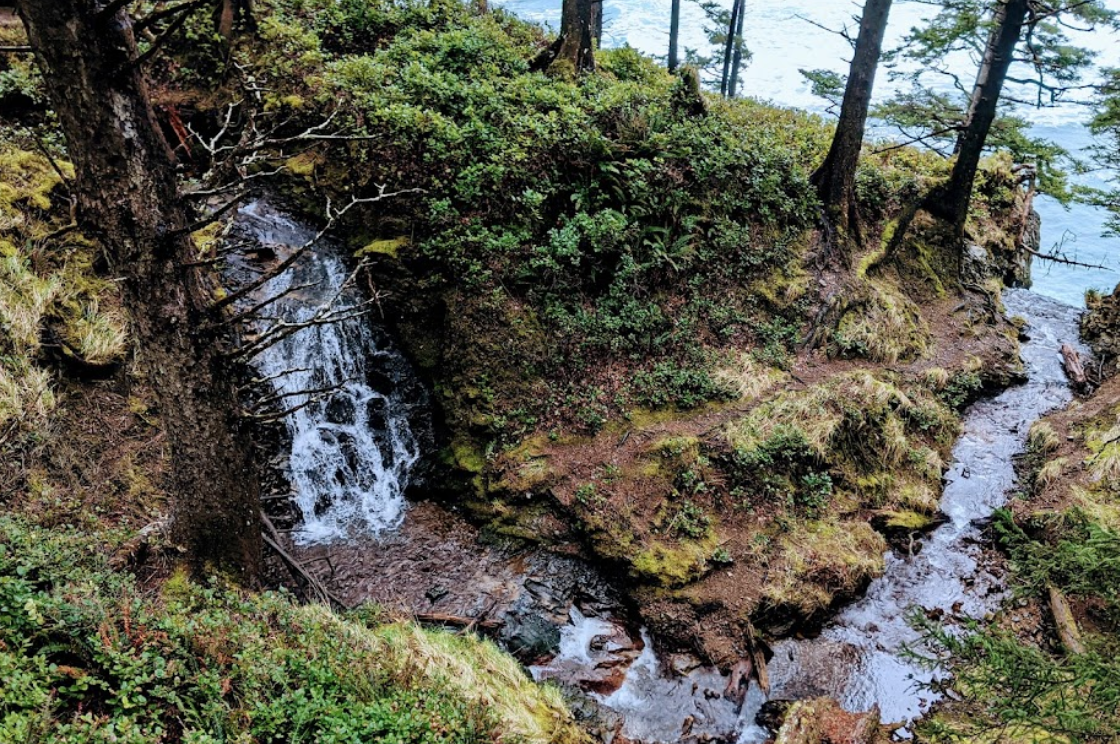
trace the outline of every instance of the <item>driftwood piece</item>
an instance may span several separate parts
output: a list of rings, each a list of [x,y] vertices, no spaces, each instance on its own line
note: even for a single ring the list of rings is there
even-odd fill
[[[1072,654],[1083,654],[1085,650],[1076,621],[1067,600],[1057,588],[1051,585],[1048,589],[1050,607],[1060,640],[1067,653]]]
[[[1064,368],[1067,376],[1076,389],[1081,390],[1087,386],[1088,382],[1087,378],[1079,353],[1069,344],[1063,344],[1060,350],[1063,360]]]

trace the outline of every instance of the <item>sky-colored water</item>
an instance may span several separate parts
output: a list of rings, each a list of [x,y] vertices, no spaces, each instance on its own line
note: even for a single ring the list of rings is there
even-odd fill
[[[813,96],[799,69],[827,68],[845,73],[850,51],[847,41],[819,26],[836,29],[851,24],[863,5],[851,0],[796,0],[792,2],[764,2],[748,0],[744,37],[753,56],[742,76],[744,94],[781,104],[821,111],[825,103]],[[1045,251],[1061,243],[1064,254],[1081,262],[1106,265],[1110,270],[1086,269],[1036,260],[1034,290],[1074,305],[1081,305],[1086,288],[1110,291],[1120,280],[1120,238],[1101,236],[1108,215],[1102,210],[1078,204],[1067,210],[1051,198],[1042,197],[1035,201],[1043,221],[1042,243]],[[670,0],[604,0],[604,46],[628,44],[650,55],[664,55],[667,47]],[[1085,107],[1070,104],[1058,108],[1025,110],[1023,114],[1034,123],[1034,133],[1054,139],[1068,149],[1079,150],[1089,144],[1090,138],[1084,124],[1090,113]],[[557,27],[561,0],[494,0],[496,4],[531,20]],[[896,42],[912,27],[920,25],[930,6],[902,0],[893,7],[886,45]],[[707,52],[703,12],[696,3],[685,0],[682,11],[682,45]],[[1098,51],[1103,64],[1120,66],[1120,37],[1110,32],[1098,31],[1091,34],[1076,34],[1076,41]],[[875,90],[877,99],[885,98],[896,85],[881,74]],[[969,60],[963,58],[954,63],[966,80],[974,76]],[[1089,174],[1083,180],[1099,186],[1099,175]],[[1107,0],[1106,4],[1120,11],[1120,0]],[[726,7],[731,0],[719,0]]]

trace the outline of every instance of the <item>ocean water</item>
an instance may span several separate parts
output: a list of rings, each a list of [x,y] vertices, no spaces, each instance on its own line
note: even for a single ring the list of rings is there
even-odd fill
[[[863,4],[852,0],[798,0],[780,3],[764,3],[748,0],[744,37],[753,56],[742,74],[744,94],[783,105],[823,112],[825,103],[813,96],[799,69],[827,68],[845,73],[851,51],[846,41],[826,29],[855,28],[853,16],[858,15]],[[1104,265],[1106,269],[1088,269],[1036,260],[1033,290],[1075,306],[1082,306],[1086,289],[1109,291],[1120,281],[1120,237],[1102,237],[1107,212],[1081,204],[1066,208],[1051,198],[1039,197],[1035,205],[1042,218],[1042,241],[1044,252],[1060,246],[1063,254],[1080,262]],[[630,45],[648,54],[662,57],[667,50],[670,0],[604,0],[604,46]],[[1034,124],[1033,133],[1053,139],[1071,151],[1080,151],[1092,141],[1084,125],[1090,113],[1086,107],[1072,102],[1057,108],[1023,110],[1023,115]],[[558,27],[561,0],[494,0],[494,5],[554,28]],[[895,0],[885,45],[890,46],[931,12],[927,4]],[[1096,50],[1103,65],[1120,66],[1120,35],[1098,30],[1091,33],[1074,33],[1076,42]],[[697,3],[686,0],[682,8],[682,46],[708,52],[703,28],[706,20]],[[974,76],[975,64],[964,56],[949,62],[969,82]],[[897,86],[881,71],[876,84],[876,98],[883,99]],[[1080,179],[1090,185],[1100,185],[1100,174],[1090,173]],[[1120,0],[1106,0],[1111,9],[1120,10]],[[731,0],[717,0],[728,8]]]

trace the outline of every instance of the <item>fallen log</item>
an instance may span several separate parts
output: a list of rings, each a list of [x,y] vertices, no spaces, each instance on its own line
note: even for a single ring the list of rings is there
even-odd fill
[[[1050,586],[1048,590],[1050,607],[1060,640],[1067,653],[1072,654],[1083,654],[1085,650],[1076,621],[1066,598],[1056,587]]]
[[[1063,358],[1063,365],[1067,376],[1075,388],[1080,391],[1087,387],[1088,381],[1079,353],[1069,344],[1062,344],[1060,351]]]

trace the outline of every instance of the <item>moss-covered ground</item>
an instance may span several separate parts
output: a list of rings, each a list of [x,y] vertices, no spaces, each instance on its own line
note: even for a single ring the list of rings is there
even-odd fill
[[[206,13],[190,18],[151,65],[153,96],[190,188],[237,174],[253,176],[309,219],[322,219],[324,205],[404,190],[400,195],[350,209],[334,230],[365,263],[364,280],[378,296],[379,308],[435,394],[444,469],[431,482],[494,532],[584,552],[627,585],[644,619],[666,640],[726,665],[744,656],[755,624],[776,635],[817,621],[879,572],[889,539],[923,530],[935,513],[940,480],[963,404],[1015,375],[1015,330],[999,313],[999,281],[961,283],[959,247],[914,203],[948,174],[944,160],[905,147],[867,154],[858,176],[860,231],[841,240],[820,229],[820,206],[808,178],[825,153],[832,130],[821,118],[748,99],[697,103],[695,90],[632,49],[603,50],[596,73],[581,78],[530,71],[530,62],[549,41],[540,28],[456,0],[258,0],[258,32],[222,40]],[[124,345],[106,268],[54,233],[69,222],[43,148],[65,163],[30,66],[9,59],[0,80],[0,101],[15,101],[31,134],[12,125],[0,157],[10,189],[0,191],[0,252],[20,297],[0,300],[22,332],[0,359],[0,420],[17,422],[22,438],[0,441],[32,465],[4,470],[22,504],[59,492],[65,467],[43,453],[68,450],[47,436],[51,389],[71,390],[78,408],[97,397],[80,383],[51,384],[63,372],[36,352],[41,330],[59,317],[58,334],[92,363],[121,358]],[[997,157],[985,163],[969,230],[997,265],[1013,249],[1024,204],[1009,161]],[[115,494],[103,507],[122,514],[158,488],[158,457],[109,457]],[[139,432],[158,432],[158,414],[118,380],[112,409]],[[470,695],[436,685],[437,707],[452,715]],[[217,231],[200,238],[200,260],[217,259]],[[251,159],[236,149],[251,133],[268,133]],[[195,588],[186,593],[211,592],[220,613],[240,594]],[[354,628],[361,645],[398,631]],[[227,711],[253,736],[240,698]],[[242,160],[212,159],[203,140]],[[383,689],[372,685],[362,704],[378,705]],[[471,726],[501,726],[499,719],[461,719]],[[260,617],[253,632],[274,632]]]

